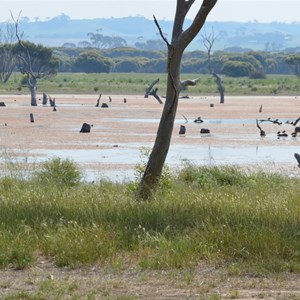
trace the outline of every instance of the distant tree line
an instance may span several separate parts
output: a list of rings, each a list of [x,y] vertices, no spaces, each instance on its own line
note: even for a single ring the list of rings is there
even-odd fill
[[[54,55],[59,62],[59,72],[84,72],[88,73],[115,72],[121,72],[128,73],[132,72],[143,73],[166,73],[167,52],[162,50],[143,50],[127,47],[120,47],[112,49],[84,48],[77,48],[59,47],[54,49]],[[277,52],[275,53],[249,50],[248,52],[215,51],[211,56],[211,67],[216,73],[234,77],[238,77],[247,76],[253,78],[262,78],[269,74],[295,74],[300,77],[300,54],[281,53]],[[190,73],[209,74],[209,65],[206,51],[186,51],[183,57],[182,68],[182,73]]]
[[[38,72],[40,67],[51,69],[51,73],[62,72],[107,73],[113,72],[126,73],[134,72],[137,73],[166,73],[167,52],[164,50],[141,50],[136,48],[126,47],[119,47],[111,49],[87,48],[75,47],[64,47],[48,48],[41,45],[36,45],[27,41],[26,44],[31,53],[33,61],[33,66]],[[279,52],[275,53],[249,50],[248,52],[216,51],[212,54],[210,60],[211,68],[217,73],[232,77],[238,77],[247,76],[251,78],[263,78],[268,74],[294,74],[300,77],[300,54]],[[0,40],[0,80],[4,83],[8,80],[12,72],[18,71],[22,71],[22,49],[15,41]],[[210,69],[206,51],[188,51],[183,55],[182,68],[182,73],[189,73],[208,74]]]

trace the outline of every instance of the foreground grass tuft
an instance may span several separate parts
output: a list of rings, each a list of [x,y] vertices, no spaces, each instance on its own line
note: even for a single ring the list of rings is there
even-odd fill
[[[247,272],[278,272],[285,271],[300,272],[300,179],[283,177],[279,174],[253,173],[246,173],[235,167],[196,167],[188,164],[175,176],[170,174],[152,201],[142,202],[136,200],[131,184],[119,184],[106,181],[90,184],[79,180],[76,165],[68,161],[69,178],[71,183],[75,173],[75,184],[54,184],[52,179],[61,172],[60,166],[67,162],[61,161],[51,161],[38,180],[34,176],[30,179],[17,179],[6,176],[0,180],[0,267],[26,268],[35,264],[38,256],[43,255],[54,261],[57,266],[79,267],[83,265],[106,264],[119,269],[129,264],[137,265],[142,269],[194,268],[203,260],[232,264],[232,273]]]

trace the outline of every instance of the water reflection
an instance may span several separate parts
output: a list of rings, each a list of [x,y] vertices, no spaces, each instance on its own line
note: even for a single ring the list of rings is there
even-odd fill
[[[288,146],[284,147],[276,146],[266,146],[262,145],[231,147],[227,146],[197,145],[193,144],[187,145],[181,145],[177,144],[171,146],[167,159],[167,163],[172,164],[176,164],[182,160],[188,160],[197,164],[206,163],[210,161],[220,164],[230,164],[234,163],[241,164],[257,163],[267,161],[284,163],[285,162],[294,162],[294,153],[300,151],[300,146]],[[130,165],[139,163],[141,159],[141,148],[150,148],[152,144],[146,144],[132,143],[125,145],[119,145],[116,147],[101,149],[101,145],[96,149],[78,149],[62,150],[36,149],[26,152],[28,162],[35,161],[40,162],[55,157],[59,157],[63,159],[71,159],[78,163],[95,163],[125,165]],[[13,153],[19,153],[16,148]],[[24,159],[21,152],[20,159]]]

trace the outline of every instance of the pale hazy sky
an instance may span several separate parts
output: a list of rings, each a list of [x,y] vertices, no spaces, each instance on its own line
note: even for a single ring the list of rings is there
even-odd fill
[[[176,5],[176,0],[138,0],[134,1],[120,0],[102,0],[94,1],[72,0],[54,0],[50,1],[45,0],[33,1],[22,0],[16,1],[12,0],[8,1],[4,1],[0,0],[0,21],[6,21],[10,19],[10,10],[16,18],[21,10],[21,17],[29,17],[32,21],[36,17],[43,20],[57,16],[63,13],[69,16],[73,19],[86,19],[118,17],[142,15],[148,18],[152,18],[153,14],[159,19],[173,19]],[[212,21],[247,21],[269,22],[273,21],[286,22],[300,22],[300,0],[264,0],[260,1],[256,0],[219,0],[210,15],[208,19]],[[197,0],[188,16],[191,19],[200,6],[203,1]]]

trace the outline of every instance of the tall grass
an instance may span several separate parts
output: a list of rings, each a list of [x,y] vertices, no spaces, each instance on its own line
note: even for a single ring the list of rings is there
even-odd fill
[[[289,270],[300,273],[300,180],[284,177],[279,174],[255,173],[246,173],[235,167],[197,167],[188,164],[176,175],[168,175],[168,185],[164,184],[150,202],[137,201],[132,190],[132,184],[122,184],[102,181],[91,184],[84,182],[73,184],[56,185],[34,179],[17,179],[6,176],[0,180],[0,267],[25,268],[34,264],[40,255],[51,258],[59,266],[77,267],[83,265],[99,263],[122,267],[130,264],[145,269],[191,268],[197,266],[200,260],[208,260],[217,263],[221,262],[233,265],[238,272],[277,272]]]

